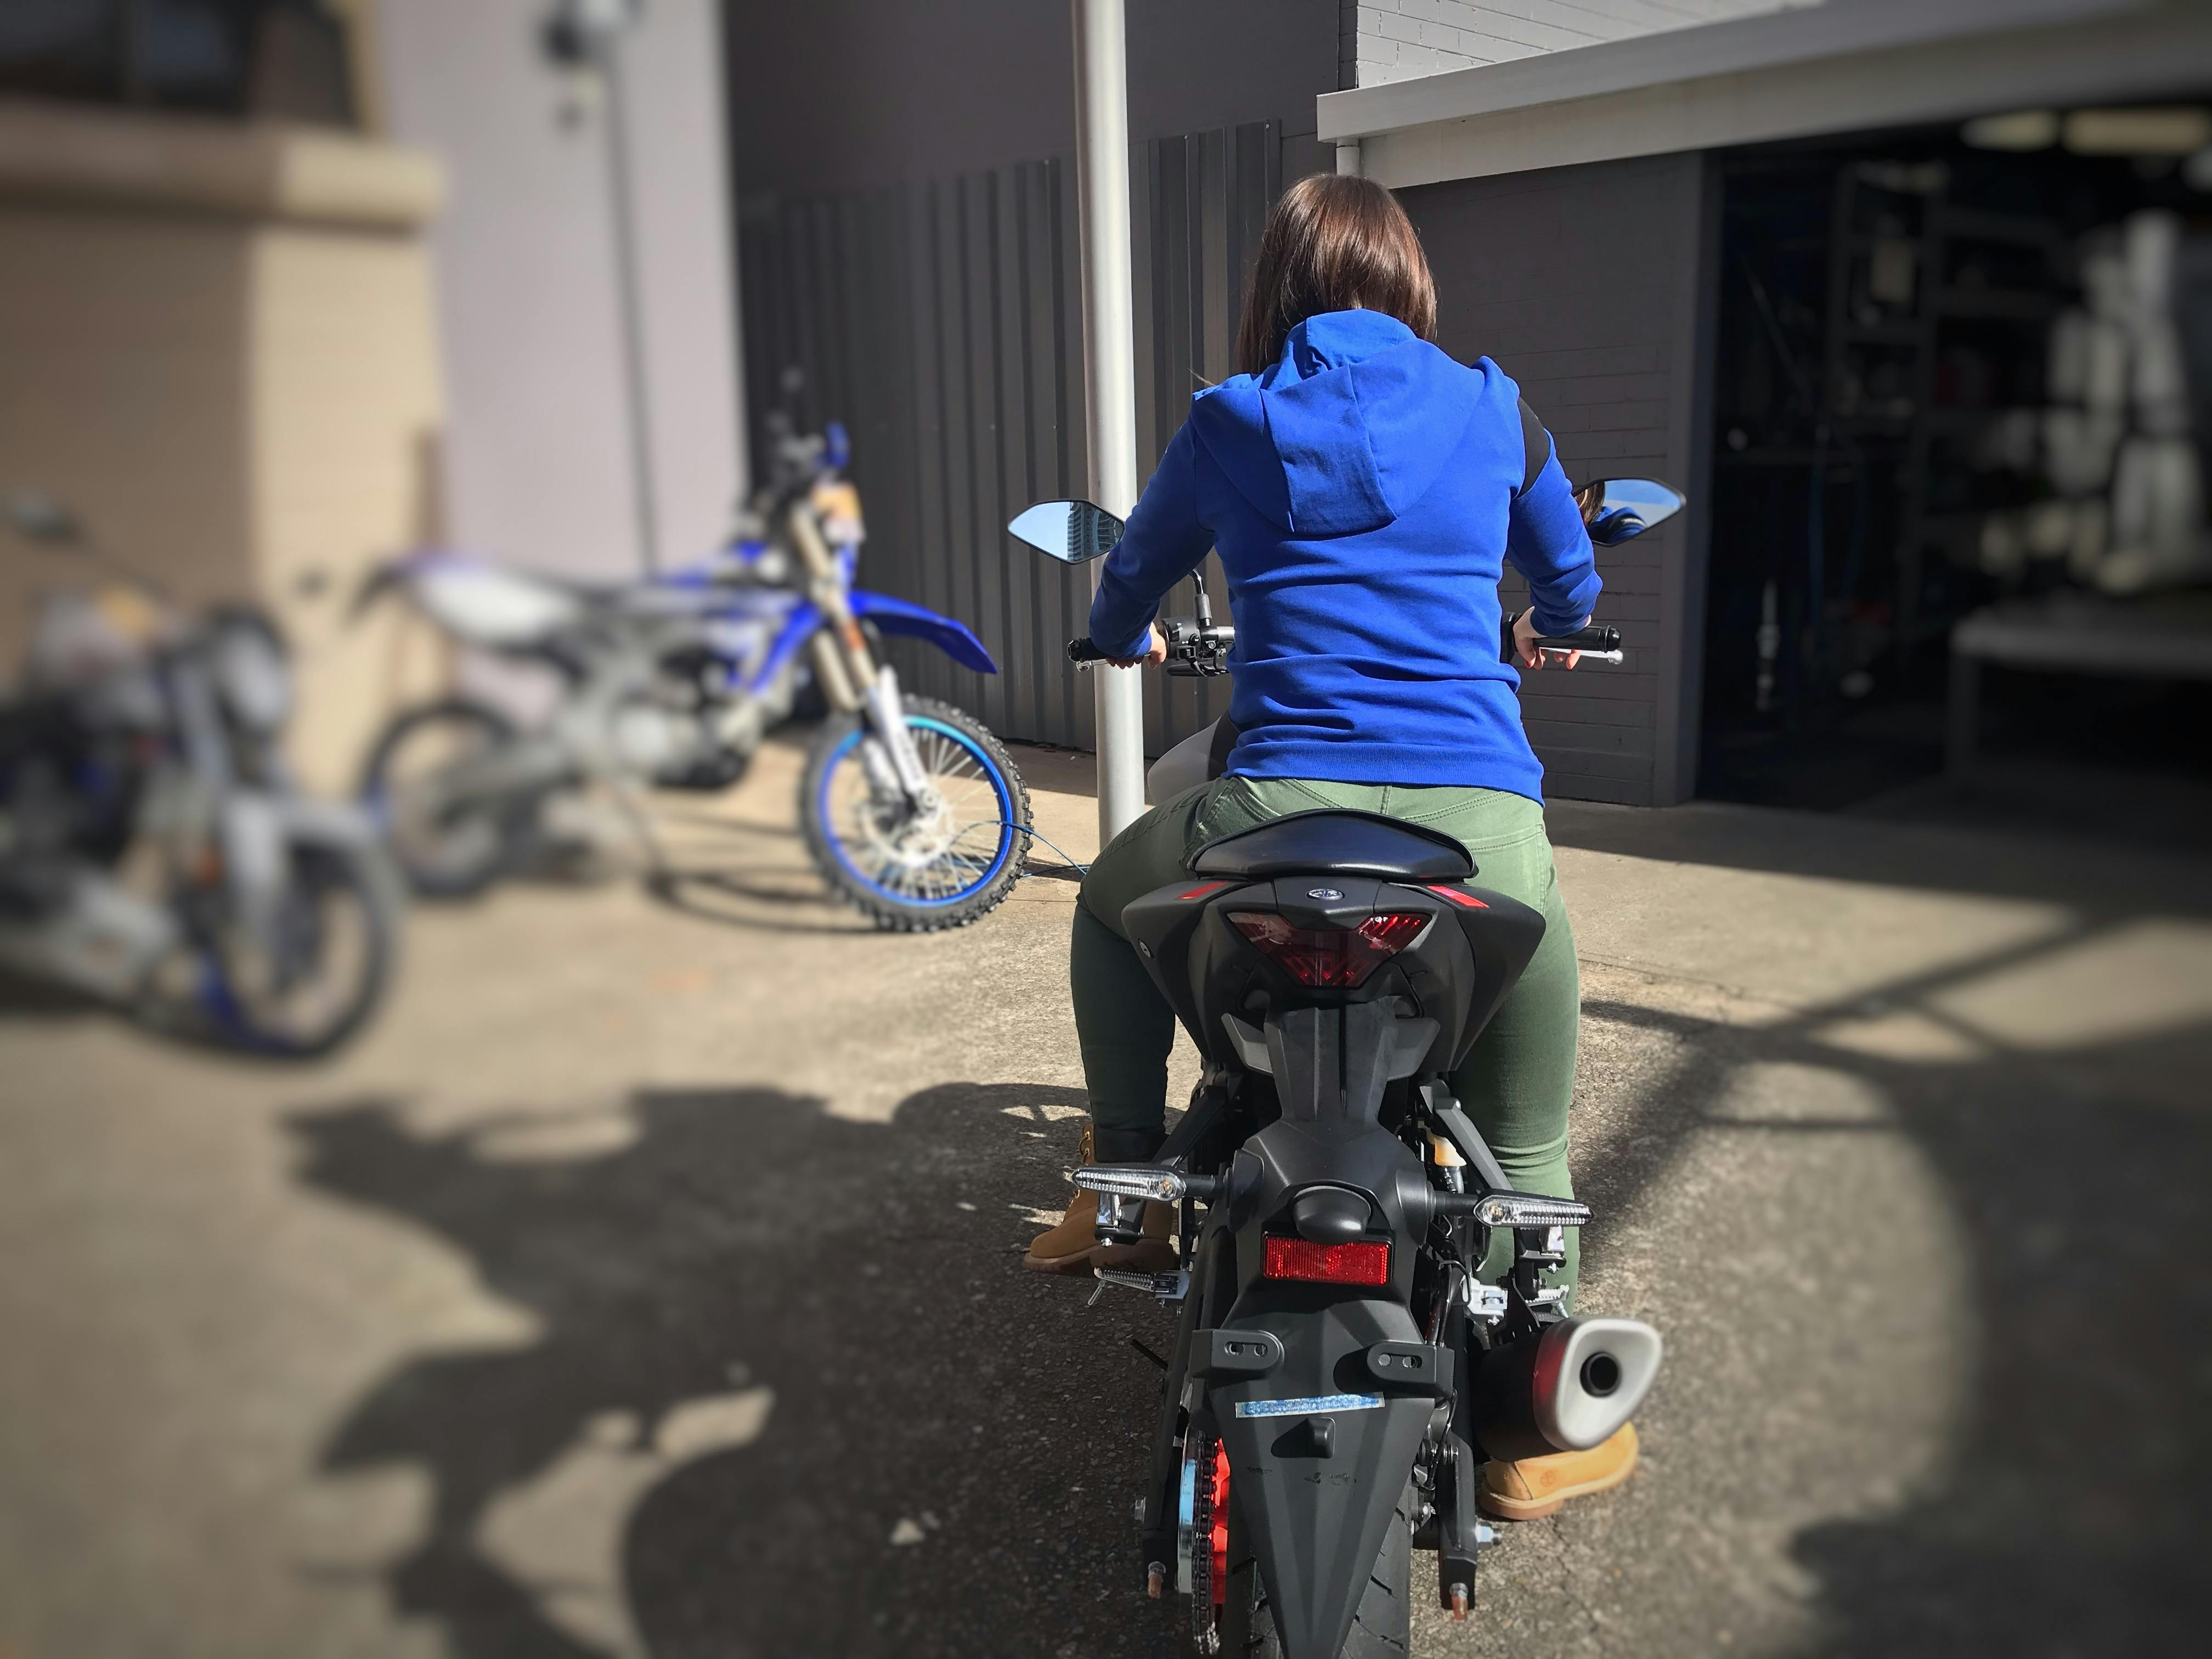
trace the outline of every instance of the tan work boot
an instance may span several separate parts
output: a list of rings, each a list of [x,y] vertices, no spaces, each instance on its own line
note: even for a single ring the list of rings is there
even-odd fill
[[[1150,1273],[1172,1271],[1178,1263],[1170,1240],[1174,1221],[1171,1206],[1149,1200],[1145,1206],[1143,1241],[1133,1244],[1106,1244],[1097,1238],[1097,1194],[1079,1189],[1061,1221],[1032,1242],[1022,1262],[1025,1267],[1039,1272],[1088,1275],[1098,1266]],[[1086,1119],[1077,1160],[1079,1165],[1096,1162],[1093,1130]]]
[[[1626,1481],[1638,1460],[1638,1439],[1632,1424],[1626,1424],[1602,1443],[1587,1451],[1560,1453],[1511,1462],[1492,1461],[1486,1464],[1477,1504],[1484,1514],[1507,1521],[1533,1520],[1554,1514],[1566,1499],[1607,1490]]]

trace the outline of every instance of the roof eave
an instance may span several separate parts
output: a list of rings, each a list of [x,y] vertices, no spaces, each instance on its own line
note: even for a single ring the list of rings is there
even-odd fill
[[[2160,0],[1871,0],[1832,1],[1755,16],[1691,27],[1320,96],[1316,102],[1317,138],[1324,143],[1352,141],[1421,125],[1776,69],[1811,61],[2085,21],[2123,13],[2163,9]]]

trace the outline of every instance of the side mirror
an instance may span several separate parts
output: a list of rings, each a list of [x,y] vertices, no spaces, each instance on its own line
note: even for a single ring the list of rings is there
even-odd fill
[[[1584,486],[1576,493],[1592,542],[1600,546],[1614,546],[1641,534],[1678,513],[1686,502],[1684,495],[1664,483],[1648,478],[1604,479]]]
[[[1007,526],[1010,534],[1047,556],[1070,565],[1085,562],[1109,553],[1123,535],[1124,521],[1088,501],[1060,501],[1039,503],[1024,510]]]
[[[65,504],[52,497],[32,491],[18,491],[9,495],[6,505],[7,518],[15,531],[25,538],[56,547],[82,547],[86,540],[82,526]]]

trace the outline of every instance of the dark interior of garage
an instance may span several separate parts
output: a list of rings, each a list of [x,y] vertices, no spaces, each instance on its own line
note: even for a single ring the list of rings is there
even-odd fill
[[[2110,820],[2120,784],[2156,839],[2203,842],[2212,793],[2212,556],[2203,480],[2212,474],[2212,110],[2191,103],[2130,110],[2031,112],[1952,127],[1735,151],[1721,160],[1722,215],[1699,793],[1734,801],[1910,816],[2039,812],[2070,828]]]

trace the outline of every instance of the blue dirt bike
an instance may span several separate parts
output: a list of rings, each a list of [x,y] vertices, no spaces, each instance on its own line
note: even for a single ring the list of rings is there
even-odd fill
[[[450,697],[404,712],[385,730],[367,765],[362,788],[416,891],[440,897],[473,894],[527,860],[540,841],[544,805],[555,795],[594,784],[715,790],[736,781],[764,737],[811,691],[827,709],[804,772],[798,809],[810,853],[834,891],[887,929],[920,933],[966,925],[1000,903],[1018,876],[1031,817],[1025,787],[1006,750],[980,721],[958,708],[904,694],[878,649],[882,634],[926,639],[967,669],[995,673],[993,657],[966,625],[906,601],[852,586],[864,532],[857,490],[841,476],[849,457],[842,426],[809,436],[781,422],[772,438],[772,476],[750,515],[760,528],[704,560],[643,583],[598,588],[436,552],[412,556],[377,573],[360,601],[397,588],[434,623],[474,648],[550,666],[563,690],[551,718],[526,731],[488,702]]]

